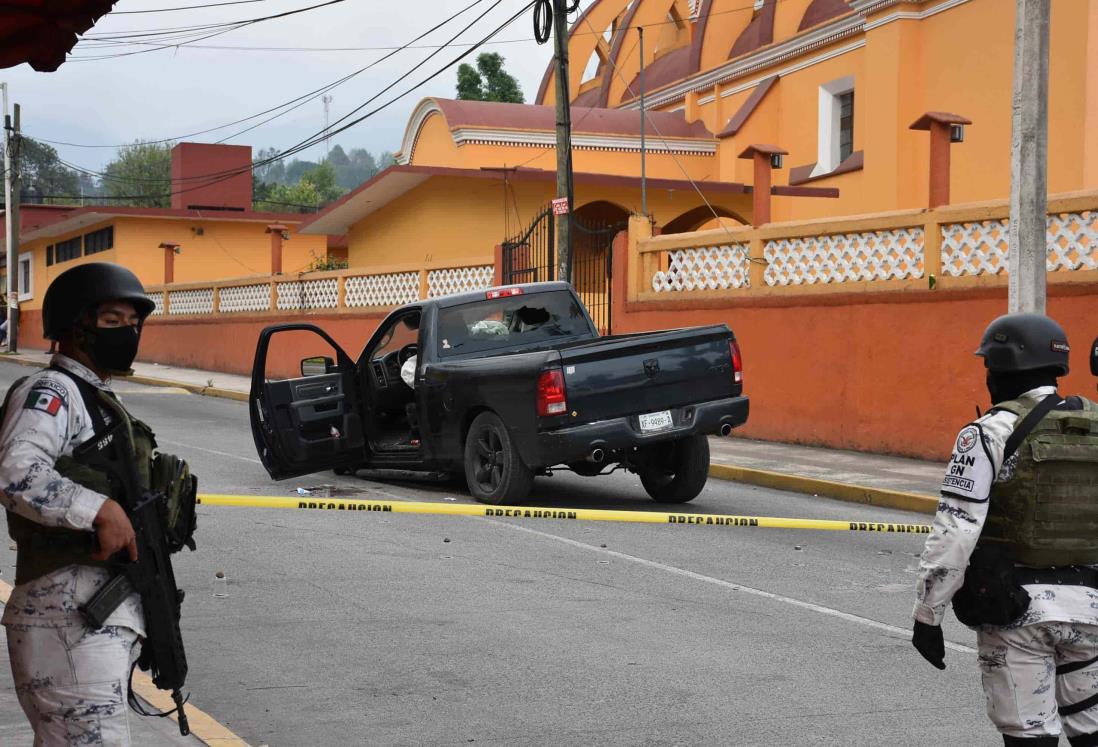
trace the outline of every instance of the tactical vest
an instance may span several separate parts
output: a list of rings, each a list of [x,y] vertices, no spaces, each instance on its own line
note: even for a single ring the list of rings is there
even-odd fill
[[[176,552],[184,546],[194,547],[192,537],[195,527],[196,480],[190,473],[186,462],[170,454],[157,453],[154,433],[145,423],[130,416],[120,404],[103,399],[111,396],[65,370],[54,368],[71,377],[76,384],[92,420],[96,438],[107,428],[103,413],[104,408],[116,418],[124,418],[125,426],[119,432],[131,443],[140,490],[162,491],[166,498],[161,503],[170,552]],[[17,544],[16,585],[29,582],[72,564],[102,567],[109,566],[109,561],[96,561],[90,557],[95,548],[93,532],[46,526],[7,510],[8,534]],[[55,470],[62,476],[92,491],[110,497],[118,495],[118,488],[109,473],[81,463],[78,458],[63,455],[55,463]],[[5,417],[11,394],[25,379],[21,379],[13,384],[0,410],[0,425]]]
[[[1018,446],[1013,472],[1007,480],[994,483],[991,490],[988,514],[979,542],[1004,545],[1015,563],[1036,568],[1098,564],[1098,405],[1082,398],[1082,410],[1051,410]],[[1022,419],[1034,406],[1015,400],[997,405],[995,409],[1009,411]]]

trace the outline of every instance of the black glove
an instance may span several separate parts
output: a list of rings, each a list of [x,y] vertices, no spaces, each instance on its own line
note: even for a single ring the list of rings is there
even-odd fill
[[[925,659],[939,670],[945,670],[944,655],[944,637],[940,626],[927,624],[916,621],[913,628],[912,644]]]

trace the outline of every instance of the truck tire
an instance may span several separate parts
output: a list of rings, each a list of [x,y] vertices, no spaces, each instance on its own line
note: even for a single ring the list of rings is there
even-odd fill
[[[533,473],[522,460],[502,420],[494,412],[483,412],[474,419],[467,434],[464,455],[466,481],[471,495],[479,502],[495,505],[519,503],[526,498],[532,486]]]
[[[710,456],[708,439],[703,435],[696,435],[674,441],[670,444],[661,444],[659,449],[652,449],[652,460],[647,463],[651,465],[639,474],[646,493],[657,502],[670,503],[687,503],[699,494],[707,482]]]

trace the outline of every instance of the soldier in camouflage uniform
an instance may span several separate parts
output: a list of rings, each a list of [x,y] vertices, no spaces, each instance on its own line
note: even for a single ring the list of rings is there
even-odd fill
[[[35,745],[130,745],[127,708],[128,678],[145,631],[140,598],[133,593],[98,630],[89,628],[78,610],[109,578],[106,560],[120,551],[136,561],[137,551],[133,526],[118,502],[71,479],[64,466],[76,448],[93,437],[95,421],[111,418],[107,412],[90,413],[80,387],[110,392],[110,376],[127,373],[137,351],[142,325],[153,307],[136,276],[121,266],[93,262],[66,271],[51,284],[44,299],[43,320],[46,337],[59,342],[60,352],[51,360],[51,367],[26,378],[8,392],[0,434],[0,500],[7,511],[9,531],[18,544],[16,585],[3,614],[17,698],[35,731]]]
[[[1068,373],[1068,338],[1056,322],[1039,314],[1008,314],[991,323],[976,354],[984,358],[993,409],[959,431],[944,481],[935,520],[921,557],[912,645],[939,670],[945,667],[941,622],[951,600],[958,618],[977,630],[978,656],[989,716],[1007,745],[1054,746],[1063,732],[1073,747],[1098,745],[1098,558],[1098,406],[1079,397],[1061,398],[1056,391],[1057,378]]]

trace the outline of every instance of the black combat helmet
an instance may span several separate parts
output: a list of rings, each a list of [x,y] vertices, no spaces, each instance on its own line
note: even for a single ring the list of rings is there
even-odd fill
[[[992,372],[1005,372],[1026,371],[1045,368],[1056,368],[1062,376],[1068,373],[1069,346],[1066,334],[1059,324],[1045,315],[1033,313],[1014,313],[998,317],[986,329],[976,355],[984,358],[986,368]]]
[[[58,340],[72,327],[84,312],[102,303],[113,300],[121,300],[131,302],[143,322],[156,306],[145,294],[143,286],[135,274],[128,269],[113,263],[96,262],[79,265],[63,272],[49,286],[46,292],[42,309],[44,335],[47,339]]]

